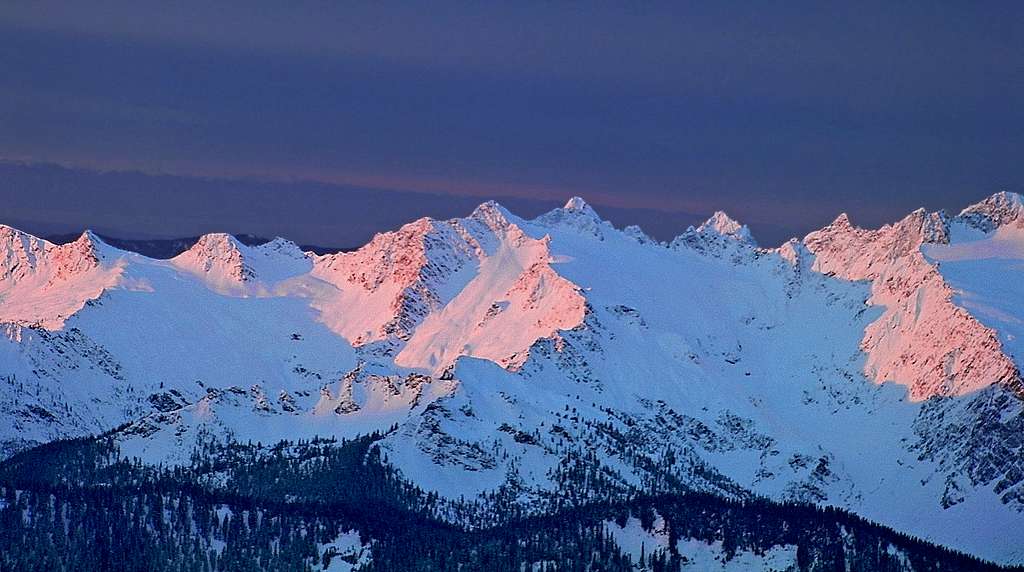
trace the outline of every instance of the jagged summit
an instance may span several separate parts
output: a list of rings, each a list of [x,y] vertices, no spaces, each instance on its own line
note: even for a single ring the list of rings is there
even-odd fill
[[[958,215],[957,219],[961,220],[973,227],[986,232],[990,232],[995,229],[1008,224],[1024,225],[1024,197],[1014,192],[1003,191],[994,194],[979,202],[966,208]]]
[[[891,235],[896,244],[901,245],[901,253],[916,249],[922,244],[943,244],[949,242],[949,230],[950,218],[944,210],[930,212],[922,207],[916,209],[898,221],[888,224],[877,230],[864,229],[853,224],[846,212],[840,214],[829,224],[808,234],[804,241],[818,242],[823,235],[862,235],[867,236],[880,232]]]
[[[91,229],[86,228],[80,236],[80,239],[86,240],[94,244],[106,245],[107,243]]]
[[[476,207],[470,215],[469,218],[483,223],[487,226],[494,230],[505,229],[519,219],[504,207],[494,200],[489,200]]]
[[[702,233],[713,232],[722,236],[731,237],[744,242],[752,242],[753,239],[748,227],[741,224],[723,211],[717,211],[696,229],[698,233]]]
[[[605,230],[611,228],[611,224],[603,220],[593,208],[582,198],[575,196],[567,201],[563,207],[557,208],[539,216],[533,222],[545,226],[564,228],[591,235],[603,240]]]
[[[739,223],[722,211],[717,211],[697,228],[691,226],[682,234],[676,237],[670,244],[670,249],[687,249],[711,256],[723,256],[730,255],[735,262],[750,255],[757,245],[748,227]]]
[[[962,214],[993,208],[1000,209],[1017,209],[1024,208],[1024,196],[1018,193],[1009,191],[1001,191],[991,195],[980,201],[963,209]]]
[[[45,241],[29,234],[6,225],[0,225],[0,270],[2,274],[0,280],[18,280],[34,270],[40,261],[49,244]]]
[[[395,352],[396,364],[436,371],[463,355],[486,357],[509,367],[524,359],[531,344],[559,328],[578,325],[584,304],[572,285],[551,268],[550,237],[535,236],[541,232],[533,223],[526,223],[491,200],[477,207],[468,218],[443,221],[422,219],[392,232],[379,234],[367,245],[357,251],[316,258],[312,275],[335,286],[338,293],[320,304],[324,322],[356,346],[383,345]],[[522,227],[529,227],[534,236],[527,234]]]
[[[854,226],[846,212],[842,212],[827,226],[833,228],[853,228]]]
[[[578,196],[572,196],[561,208],[556,208],[538,217],[539,219],[558,221],[570,219],[575,219],[586,218],[601,222],[602,220],[600,216],[592,206],[584,199]]]
[[[246,246],[234,236],[230,234],[221,232],[203,234],[192,248],[205,249],[227,249],[240,250]]]
[[[89,230],[85,231],[74,241],[60,245],[56,245],[27,233],[5,225],[0,225],[0,279],[12,284],[33,276],[44,277],[51,282],[66,280],[75,275],[87,272],[99,266],[104,258],[111,257],[118,252]]]
[[[56,278],[61,279],[79,272],[87,271],[100,265],[101,261],[108,256],[106,251],[116,251],[90,230],[85,230],[79,238],[72,242],[52,248],[52,257],[56,267]]]
[[[916,226],[922,244],[945,244],[949,242],[950,238],[950,233],[949,229],[950,219],[947,213],[943,210],[934,212],[930,212],[923,208],[919,208],[914,211],[904,219],[912,227]]]
[[[122,251],[119,249],[109,244],[93,231],[87,228],[72,244],[77,244],[82,248],[93,253],[99,260],[111,255]]]
[[[26,251],[36,251],[41,252],[48,248],[52,248],[56,246],[48,241],[28,233],[7,225],[0,224],[0,250],[10,255],[11,250]]]
[[[598,216],[595,210],[582,198],[578,196],[574,196],[568,200],[563,207],[564,210],[577,212],[596,217]]]
[[[200,275],[204,275],[219,283],[242,283],[254,280],[256,275],[253,269],[248,265],[242,252],[249,249],[234,237],[225,233],[210,233],[204,235],[187,251],[172,259],[172,263]]]
[[[581,210],[589,207],[589,205],[582,197],[574,196],[568,199],[563,208],[570,210]]]

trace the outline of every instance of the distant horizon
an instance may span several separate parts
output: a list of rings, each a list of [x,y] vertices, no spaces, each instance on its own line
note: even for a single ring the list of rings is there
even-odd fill
[[[387,232],[424,216],[440,220],[468,216],[477,205],[493,199],[521,218],[530,219],[561,206],[574,194],[567,193],[564,200],[531,200],[513,196],[447,195],[391,189],[360,188],[312,180],[286,181],[147,173],[139,170],[97,170],[64,165],[0,159],[0,173],[6,191],[17,185],[33,186],[37,191],[13,194],[8,201],[6,219],[0,222],[40,237],[73,235],[90,229],[100,235],[125,240],[170,240],[194,238],[214,231],[270,239],[279,236],[300,244],[326,249],[349,250],[362,246],[376,233]],[[666,242],[708,219],[716,210],[722,210],[739,222],[749,226],[759,246],[776,247],[791,238],[799,238],[832,222],[844,212],[857,227],[874,228],[897,221],[919,207],[931,211],[944,210],[951,214],[1005,189],[991,189],[960,205],[921,205],[892,211],[889,216],[864,211],[855,204],[806,224],[775,225],[745,218],[725,208],[697,213],[614,207],[578,194],[619,229],[635,224],[655,239]],[[250,204],[249,212],[258,215],[247,222],[224,201],[249,188],[265,194],[283,190],[310,196],[304,201],[283,201],[296,209],[294,224],[268,225]],[[126,185],[139,185],[134,193],[182,193],[195,195],[224,193],[227,197],[206,196],[219,207],[199,220],[189,216],[203,213],[203,203],[196,204],[195,213],[179,207],[172,212],[161,213],[158,206],[125,201]],[[322,217],[334,213],[315,209],[316,201],[329,200],[344,214],[346,199],[350,199],[376,218],[356,226],[348,219],[326,224]],[[68,195],[80,195],[84,190],[89,197],[77,196],[75,208],[65,213],[51,209],[56,216],[39,216],[40,209],[48,209]],[[303,208],[314,218],[316,232],[310,233],[301,220]],[[364,203],[383,199],[390,203],[388,209],[378,209]],[[35,200],[41,195],[53,200],[40,204]],[[281,228],[286,232],[265,232],[271,228]],[[332,231],[345,238],[332,239]],[[156,227],[149,223],[162,218]],[[283,205],[268,205],[267,210]]]
[[[133,180],[140,178],[174,183],[187,187],[189,182],[207,185],[240,185],[301,187],[308,186],[327,193],[364,192],[392,195],[411,204],[398,211],[410,215],[402,219],[391,217],[360,229],[367,237],[360,239],[330,240],[330,227],[322,229],[324,239],[306,239],[307,234],[299,232],[300,239],[287,232],[261,232],[263,222],[255,221],[251,229],[225,213],[221,226],[215,221],[204,222],[200,228],[183,221],[181,231],[147,232],[144,227],[120,224],[93,223],[85,219],[77,223],[67,218],[57,221],[14,215],[0,222],[43,238],[76,236],[89,229],[102,236],[124,240],[171,240],[195,238],[211,232],[226,232],[233,235],[268,239],[278,236],[291,240],[298,245],[326,251],[349,251],[365,246],[375,233],[390,231],[425,216],[439,220],[467,217],[477,205],[487,201],[496,201],[521,218],[530,219],[563,205],[564,201],[524,201],[513,196],[484,197],[472,195],[458,197],[462,213],[442,208],[451,214],[417,214],[414,209],[435,202],[451,202],[451,197],[428,193],[386,189],[358,189],[316,181],[276,181],[154,174],[137,171],[101,171],[50,164],[38,164],[0,160],[0,172],[10,182],[12,172],[21,171],[71,174],[80,184],[91,179],[126,178]],[[707,220],[713,213],[656,212],[652,210],[615,208],[590,201],[586,195],[581,195],[602,217],[618,228],[635,225],[654,238],[667,243],[690,227]],[[847,214],[854,225],[863,228],[876,228],[899,220],[917,208],[946,212],[952,216],[1002,189],[982,193],[963,205],[909,208],[883,220],[864,221],[858,214],[843,210],[821,220],[820,224],[807,226],[797,233],[788,233],[782,228],[740,218],[723,209],[730,217],[750,227],[757,243],[764,248],[777,247],[790,238],[799,238],[832,222],[842,214]],[[90,208],[76,210],[76,218],[87,218]],[[140,213],[113,213],[117,215],[126,214],[123,220],[132,221]],[[94,212],[96,218],[110,217],[111,212]],[[59,193],[66,188],[48,188],[50,192]],[[81,190],[69,183],[67,189]],[[346,223],[338,222],[338,228],[346,227]],[[337,196],[335,200],[344,201],[345,196]],[[436,213],[437,209],[426,208]]]

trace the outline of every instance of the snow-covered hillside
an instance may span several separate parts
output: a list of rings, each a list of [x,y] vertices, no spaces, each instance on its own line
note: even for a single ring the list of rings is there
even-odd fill
[[[1016,279],[1024,252],[1024,209],[1019,196],[1002,192],[954,217],[921,211],[876,231],[856,228],[844,214],[828,227],[775,249],[759,248],[747,228],[722,212],[664,245],[634,227],[616,230],[579,197],[533,220],[522,220],[495,203],[485,203],[463,220],[418,220],[374,239],[358,251],[321,256],[303,252],[285,239],[248,247],[228,235],[208,235],[171,261],[116,250],[89,233],[61,247],[0,226],[0,318],[5,324],[0,353],[0,433],[8,451],[47,440],[117,429],[124,453],[152,462],[187,463],[194,445],[208,438],[262,441],[351,435],[398,426],[379,446],[407,479],[446,498],[498,496],[537,513],[617,492],[695,489],[733,497],[754,494],[840,506],[906,532],[1001,562],[1024,563],[1024,469],[1021,377],[1024,294]],[[788,555],[766,555],[783,565]]]
[[[50,329],[59,329],[66,318],[82,308],[86,301],[97,297],[106,289],[117,283],[121,265],[111,260],[113,256],[109,248],[91,232],[85,232],[75,241],[62,245],[55,245],[7,226],[0,225],[0,256],[3,262],[0,271],[0,321],[37,325]]]

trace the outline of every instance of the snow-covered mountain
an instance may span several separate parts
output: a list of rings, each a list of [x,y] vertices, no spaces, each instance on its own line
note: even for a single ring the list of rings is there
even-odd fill
[[[878,230],[860,229],[842,215],[827,227],[772,250],[758,247],[748,228],[720,212],[664,245],[635,228],[615,229],[581,199],[528,221],[489,201],[461,220],[419,220],[377,237],[357,251],[319,256],[282,239],[250,247],[225,234],[207,235],[172,260],[157,260],[111,247],[90,233],[61,246],[0,226],[0,435],[8,452],[53,439],[116,430],[123,453],[154,463],[186,463],[196,445],[210,439],[271,442],[320,436],[351,436],[397,426],[378,446],[406,479],[445,498],[500,498],[539,513],[589,500],[593,493],[694,489],[739,499],[751,494],[839,506],[902,531],[1000,562],[1024,563],[1024,471],[1021,366],[1024,361],[1024,290],[1016,278],[1024,267],[1024,209],[1020,196],[1001,192],[952,216],[920,210]],[[583,475],[593,488],[568,487]],[[501,518],[485,511],[473,519]]]

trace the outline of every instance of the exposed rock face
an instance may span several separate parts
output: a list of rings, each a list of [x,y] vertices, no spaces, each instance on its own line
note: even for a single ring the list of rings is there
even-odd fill
[[[33,273],[41,264],[45,264],[45,253],[49,244],[42,240],[5,225],[0,225],[0,253],[3,257],[2,264],[3,273],[2,278],[5,288],[9,288]]]
[[[807,236],[804,241],[815,257],[814,270],[846,279],[870,281],[872,294],[867,303],[885,308],[882,315],[866,329],[861,345],[868,357],[865,372],[877,382],[894,381],[908,386],[912,399],[923,400],[933,396],[964,395],[996,383],[1006,384],[1020,377],[1015,363],[1004,354],[996,334],[952,301],[953,292],[934,265],[926,260],[919,249],[923,244],[949,242],[948,220],[941,214],[918,210],[897,223],[875,230],[857,229],[843,214],[830,225]]]
[[[443,287],[459,270],[475,261],[482,248],[471,235],[461,233],[452,225],[427,219],[421,219],[396,231],[376,235],[370,243],[356,251],[316,257],[312,275],[335,285],[340,291],[341,299],[323,307],[329,323],[356,346],[389,339],[406,340],[425,316],[445,302]],[[362,318],[349,321],[346,316],[358,307]]]
[[[421,367],[440,373],[462,354],[486,357],[513,367],[526,357],[526,351],[537,338],[552,335],[557,329],[574,326],[582,318],[583,300],[574,286],[551,269],[548,239],[536,239],[524,234],[517,219],[495,203],[484,203],[468,218],[440,222],[423,219],[402,227],[399,231],[377,235],[368,245],[356,251],[317,258],[313,275],[338,286],[338,296],[324,301],[322,309],[326,322],[357,346],[378,342],[389,344],[400,366]],[[578,206],[576,213],[588,218],[587,211]],[[358,311],[358,319],[350,319]]]

